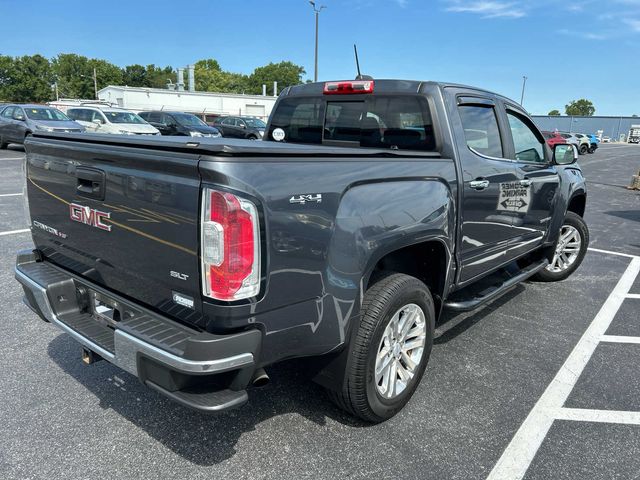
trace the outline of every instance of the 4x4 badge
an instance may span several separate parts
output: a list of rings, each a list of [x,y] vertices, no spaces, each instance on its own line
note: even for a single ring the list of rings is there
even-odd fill
[[[322,194],[301,194],[299,195],[295,195],[290,198],[289,202],[292,204],[300,204],[304,205],[308,202],[322,203]]]

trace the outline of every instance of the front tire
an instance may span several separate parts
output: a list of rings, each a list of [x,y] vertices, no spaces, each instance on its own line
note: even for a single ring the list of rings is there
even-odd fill
[[[435,318],[433,299],[427,286],[416,278],[404,274],[388,273],[367,290],[364,299],[360,324],[350,346],[349,358],[345,380],[341,392],[330,392],[333,401],[345,411],[366,421],[376,423],[389,419],[401,410],[414,393],[426,368],[432,347]]]
[[[4,142],[4,141],[1,136],[0,139],[0,149],[6,149],[8,145],[8,143]]]
[[[589,147],[587,145],[583,144],[580,147],[579,152],[580,150],[580,154],[584,155],[588,153],[589,151]]]
[[[536,274],[535,279],[540,281],[549,282],[560,281],[565,279],[575,272],[582,262],[586,254],[589,242],[589,233],[587,225],[583,218],[572,212],[567,212],[556,247],[553,260],[547,267]]]

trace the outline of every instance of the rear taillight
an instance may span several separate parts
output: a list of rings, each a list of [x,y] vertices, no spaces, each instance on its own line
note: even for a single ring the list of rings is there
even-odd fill
[[[203,294],[211,298],[227,301],[239,300],[256,296],[260,288],[260,253],[258,211],[253,203],[230,193],[206,188],[203,193],[201,255],[203,276]]]
[[[374,81],[370,80],[366,80],[364,81],[350,81],[328,82],[324,84],[324,89],[323,93],[326,95],[353,94],[369,94],[374,92]]]

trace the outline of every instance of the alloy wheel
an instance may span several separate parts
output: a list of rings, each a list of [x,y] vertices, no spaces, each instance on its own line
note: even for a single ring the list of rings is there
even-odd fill
[[[553,260],[546,268],[549,272],[557,273],[565,271],[573,265],[579,256],[582,245],[582,239],[579,231],[574,227],[570,225],[564,225],[561,230],[560,237],[557,244]]]
[[[398,310],[391,318],[384,331],[377,353],[375,365],[375,379],[377,392],[385,399],[393,399],[402,393],[416,374],[423,357],[426,338],[426,318],[422,309],[417,304],[407,304]]]

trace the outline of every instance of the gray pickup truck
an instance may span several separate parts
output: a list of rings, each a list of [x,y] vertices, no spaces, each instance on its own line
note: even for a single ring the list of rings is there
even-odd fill
[[[563,280],[579,267],[588,246],[588,231],[583,218],[587,193],[574,146],[562,144],[551,150],[525,111],[515,102],[494,93],[458,85],[416,81],[362,80],[307,84],[282,91],[261,141],[113,136],[37,133],[26,142],[26,181],[34,249],[18,252],[15,274],[24,288],[26,304],[45,321],[55,324],[81,344],[84,363],[105,359],[139,378],[142,383],[177,402],[203,412],[218,412],[245,404],[248,388],[268,380],[264,368],[286,359],[314,357],[301,364],[341,408],[367,421],[380,422],[396,414],[409,400],[423,375],[433,344],[434,326],[444,309],[464,312],[481,307],[530,277],[543,281]]]

